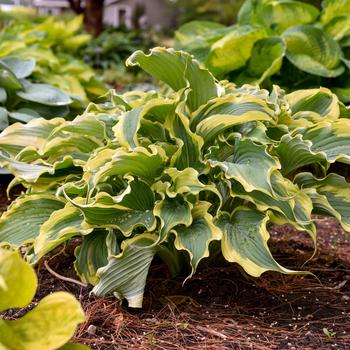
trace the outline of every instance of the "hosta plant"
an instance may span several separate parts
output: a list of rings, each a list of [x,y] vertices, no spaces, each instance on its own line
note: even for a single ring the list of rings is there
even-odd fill
[[[227,27],[217,23],[201,21],[195,21],[183,25],[176,33],[177,47],[189,51],[218,77],[226,77],[238,84],[242,84],[247,82],[260,84],[271,89],[272,84],[278,84],[289,91],[304,88],[324,86],[329,88],[336,92],[343,102],[350,102],[350,76],[349,72],[350,46],[350,0],[323,0],[321,12],[314,6],[301,1],[287,0],[246,0],[240,10],[237,24]]]
[[[299,273],[281,266],[273,257],[268,246],[270,224],[291,224],[299,230],[306,231],[315,243],[316,231],[311,214],[318,213],[335,216],[345,230],[350,231],[349,185],[343,177],[330,171],[330,166],[337,162],[349,164],[350,160],[350,113],[334,94],[324,88],[297,91],[287,95],[276,85],[271,93],[245,84],[240,88],[226,81],[218,81],[187,53],[171,49],[155,48],[148,55],[138,50],[126,61],[129,66],[138,66],[166,84],[159,93],[131,91],[121,96],[112,91],[103,98],[100,104],[90,104],[85,112],[72,121],[56,118],[50,120],[36,119],[25,125],[13,124],[0,134],[1,161],[15,176],[8,190],[20,183],[28,190],[14,201],[0,219],[0,244],[17,248],[27,245],[26,260],[35,263],[59,245],[79,236],[82,244],[76,250],[75,268],[82,280],[95,285],[93,290],[98,296],[113,293],[119,298],[126,298],[131,307],[141,307],[148,270],[153,259],[157,255],[166,262],[172,274],[187,273],[188,278],[194,274],[200,262],[211,254],[221,253],[227,261],[237,263],[249,274],[256,277],[269,270],[290,274]]]
[[[33,82],[31,76],[35,66],[35,59],[30,59],[24,60],[16,56],[8,56],[0,60],[0,130],[5,129],[10,123],[15,121],[26,122],[34,118],[42,117],[51,118],[55,116],[66,116],[69,111],[69,106],[72,102],[71,98],[64,92],[48,84]]]
[[[79,303],[73,296],[66,292],[56,292],[42,299],[35,308],[29,311],[21,318],[14,320],[7,320],[0,317],[0,350],[36,350],[40,349],[51,350],[57,349],[74,350],[83,350],[89,348],[78,344],[67,343],[73,335],[78,324],[84,321],[84,313]],[[0,313],[11,308],[22,308],[27,306],[32,300],[35,294],[37,287],[37,278],[33,268],[19,256],[18,252],[2,249],[0,249]]]

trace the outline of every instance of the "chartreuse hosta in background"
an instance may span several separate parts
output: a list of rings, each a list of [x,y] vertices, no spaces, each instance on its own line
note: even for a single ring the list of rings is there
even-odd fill
[[[50,84],[55,86],[69,95],[75,102],[75,106],[80,107],[81,105],[86,106],[89,101],[106,92],[106,87],[96,78],[96,74],[90,66],[86,64],[80,59],[77,58],[77,50],[88,43],[91,38],[90,35],[81,32],[83,19],[80,15],[69,20],[61,20],[54,17],[37,18],[26,20],[22,18],[14,19],[0,32],[0,59],[7,56],[17,56],[25,60],[35,60],[36,64],[34,68],[32,76],[35,81]]]
[[[321,11],[314,6],[301,1],[287,0],[246,0],[239,12],[237,24],[227,27],[217,23],[202,21],[195,21],[183,25],[176,33],[177,46],[192,53],[218,77],[228,76],[237,83],[257,83],[269,87],[276,83],[290,91],[297,89],[324,86],[331,88],[345,102],[350,102],[350,76],[349,72],[350,46],[350,0],[323,0]]]
[[[84,313],[78,301],[71,295],[65,292],[57,292],[43,298],[35,308],[25,314],[22,318],[15,320],[5,320],[0,317],[0,350],[36,350],[40,349],[51,350],[57,349],[74,350],[83,350],[89,347],[77,344],[67,343],[72,336],[78,324],[84,321]],[[33,268],[21,258],[18,252],[2,249],[0,249],[0,313],[11,308],[19,308],[26,307],[32,300],[35,294],[37,287],[37,278]]]
[[[269,238],[268,225],[289,223],[298,229],[308,232],[312,240],[316,241],[316,230],[310,214],[319,213],[335,216],[345,230],[350,231],[350,186],[340,174],[328,174],[330,165],[336,162],[350,163],[350,113],[333,93],[324,88],[298,91],[286,95],[276,85],[271,93],[246,85],[241,88],[225,81],[217,82],[208,70],[202,68],[188,53],[155,47],[148,55],[138,50],[127,61],[129,66],[138,66],[167,85],[163,93],[133,91],[120,96],[110,91],[102,104],[90,104],[85,113],[70,121],[58,118],[49,120],[35,119],[25,125],[13,124],[0,135],[1,161],[15,176],[10,188],[20,182],[28,191],[12,203],[0,219],[0,242],[15,249],[28,244],[27,260],[34,263],[60,244],[78,236],[82,243],[76,251],[75,268],[83,281],[93,284],[96,295],[113,293],[120,298],[126,298],[131,307],[141,307],[148,270],[156,254],[167,263],[172,274],[187,272],[188,278],[194,274],[201,260],[220,250],[227,261],[239,263],[247,273],[256,277],[269,270],[290,274],[298,272],[283,267],[274,260],[267,244]]]

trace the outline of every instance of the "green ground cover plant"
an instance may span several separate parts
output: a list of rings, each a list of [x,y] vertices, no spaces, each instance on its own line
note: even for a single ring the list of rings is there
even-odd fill
[[[187,279],[194,274],[201,260],[222,254],[227,261],[237,263],[249,274],[256,277],[270,270],[287,274],[308,273],[285,268],[274,259],[268,246],[270,224],[290,224],[299,230],[306,231],[315,244],[317,237],[311,213],[335,216],[346,231],[350,231],[350,186],[343,177],[333,172],[331,167],[336,163],[350,164],[350,112],[329,89],[323,88],[296,91],[288,94],[275,85],[271,93],[248,84],[240,87],[226,81],[218,81],[189,54],[171,49],[154,48],[147,54],[138,50],[126,61],[129,66],[137,66],[165,84],[160,91],[133,91],[120,95],[112,91],[101,98],[100,103],[91,103],[83,114],[70,121],[61,118],[32,120],[27,124],[14,123],[0,134],[1,165],[8,167],[15,177],[8,189],[21,183],[27,191],[14,201],[0,219],[0,245],[17,249],[27,245],[26,259],[33,264],[61,244],[80,236],[81,244],[76,251],[75,269],[83,281],[94,285],[94,293],[99,296],[114,293],[119,299],[126,298],[130,307],[141,307],[149,266],[156,255],[165,261],[173,275],[187,273]]]
[[[0,350],[36,350],[40,349],[51,350],[59,349],[64,350],[85,350],[90,348],[78,344],[68,343],[79,323],[83,322],[85,318],[84,313],[78,301],[70,294],[66,292],[57,292],[43,298],[36,307],[17,320],[6,320],[0,317]],[[3,249],[0,249],[0,313],[11,308],[22,308],[28,306],[34,297],[37,287],[38,281],[34,270],[29,263],[25,262],[17,252]]]
[[[271,89],[273,84],[277,84],[289,92],[297,89],[318,87],[322,86],[330,88],[344,102],[350,102],[350,76],[349,72],[350,46],[350,0],[323,0],[321,11],[313,5],[304,2],[291,0],[246,0],[239,12],[237,25],[227,26],[207,21],[194,21],[183,25],[176,33],[177,48],[181,48],[191,53],[218,78],[226,78],[240,85],[246,83],[259,84],[263,87]]]

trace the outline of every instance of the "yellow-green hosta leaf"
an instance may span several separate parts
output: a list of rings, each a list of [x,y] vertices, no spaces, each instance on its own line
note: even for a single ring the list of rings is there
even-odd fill
[[[218,89],[214,78],[208,70],[202,69],[197,61],[193,59],[190,54],[180,51],[156,47],[150,51],[147,55],[141,51],[137,51],[125,61],[128,66],[139,66],[145,71],[153,76],[169,85],[175,92],[187,87],[191,89],[189,93],[187,103],[192,112],[212,98],[218,96]],[[168,67],[168,69],[163,69],[163,67]]]
[[[22,259],[18,252],[2,249],[0,247],[0,312],[13,308],[25,307],[30,303],[36,293],[37,283],[37,278],[34,269]],[[1,343],[1,335],[0,337],[0,345]]]
[[[273,257],[267,244],[270,236],[267,230],[266,225],[269,219],[268,215],[262,213],[256,210],[245,208],[238,208],[231,216],[226,213],[219,217],[217,224],[220,228],[223,234],[221,245],[223,255],[227,261],[238,263],[250,276],[258,277],[263,273],[267,271],[275,271],[287,274],[295,274],[300,272],[287,269],[278,264]]]
[[[114,155],[112,156],[112,160],[100,168],[93,178],[93,182],[95,185],[101,181],[104,181],[107,177],[115,175],[123,175],[128,174],[147,179],[152,179],[160,175],[163,168],[166,157],[165,153],[161,148],[152,145],[149,150],[142,147],[137,147],[131,152],[126,151],[121,148],[115,151]]]
[[[154,243],[157,241],[158,236],[147,233],[145,233],[123,241],[121,245],[122,252],[118,255],[109,257],[108,264],[98,270],[99,283],[94,287],[93,292],[98,296],[103,296],[112,293],[120,299],[124,298],[128,301],[129,307],[133,307],[138,308],[142,307],[142,301],[149,268],[157,249]]]
[[[24,148],[28,146],[34,146],[38,149],[44,145],[47,141],[47,139],[52,131],[57,127],[66,122],[63,118],[58,118],[47,120],[41,118],[39,119],[34,119],[27,124],[23,124],[17,123],[10,126],[0,134],[0,149],[6,151],[11,155],[15,155],[19,152]]]
[[[95,231],[83,237],[83,241],[81,245],[77,248],[75,252],[76,258],[74,265],[77,272],[82,281],[95,285],[97,284],[99,280],[96,274],[98,269],[107,265],[109,253],[107,244],[107,240],[110,240],[109,236],[112,234],[105,230],[93,230]],[[115,250],[113,253],[116,254]]]
[[[303,26],[297,26],[287,29],[282,35],[287,47],[286,55],[289,61],[299,69],[308,73],[319,76],[328,78],[340,76],[344,72],[344,68],[341,64],[342,51],[338,43],[325,32],[320,29],[310,25]]]
[[[169,117],[166,122],[170,132],[170,135],[175,138],[178,148],[178,149],[173,155],[171,159],[171,165],[174,166],[180,170],[190,167],[199,169],[203,166],[201,158],[201,149],[203,145],[203,139],[195,133],[191,132],[189,125],[189,121],[183,112],[184,105],[180,103],[176,111],[177,113]]]
[[[160,219],[161,223],[161,227],[159,231],[159,236],[158,243],[161,243],[168,238],[168,234],[175,226],[181,225],[190,226],[192,222],[191,210],[193,206],[188,202],[179,197],[173,198],[166,198],[162,200],[157,202],[154,208],[154,215]]]
[[[273,172],[281,167],[278,158],[271,156],[267,151],[266,146],[258,145],[247,139],[248,140],[236,140],[233,154],[223,161],[209,160],[210,167],[218,167],[222,169],[227,179],[234,179],[241,183],[241,184],[247,192],[258,190],[267,194],[274,194],[279,197],[271,183],[271,175]]]
[[[244,66],[250,57],[254,44],[259,40],[267,36],[265,29],[260,27],[254,27],[247,25],[233,27],[231,31],[222,38],[214,43],[211,48],[211,51],[206,61],[206,64],[211,72],[216,75],[221,75],[238,69]]]
[[[293,137],[289,134],[287,134],[282,136],[279,144],[275,147],[275,151],[281,164],[281,173],[285,176],[302,167],[306,165],[313,164],[318,164],[326,161],[326,155],[323,153],[317,153],[312,151],[312,142],[309,140],[303,140],[301,135],[297,135]]]
[[[214,99],[200,109],[193,116],[190,126],[192,130],[196,130],[196,133],[202,136],[206,142],[207,142],[225,130],[234,126],[258,120],[273,122],[273,117],[274,113],[272,109],[268,107],[266,101],[252,95],[244,94],[237,96],[233,94],[231,94]]]
[[[77,201],[71,201],[73,205],[80,209],[84,216],[85,220],[83,227],[86,228],[92,227],[97,228],[118,228],[124,235],[129,236],[134,228],[138,226],[143,226],[152,231],[155,227],[156,221],[152,211],[154,206],[154,195],[150,188],[145,182],[131,178],[127,187],[119,196],[112,196],[106,193],[101,192],[95,197],[93,202],[88,204],[77,203]]]
[[[137,134],[142,124],[145,125],[145,118],[157,121],[164,123],[168,115],[174,113],[175,109],[174,101],[158,98],[149,101],[144,106],[135,108],[122,114],[119,118],[118,124],[113,129],[117,140],[120,145],[129,149],[133,149],[139,146],[138,136]],[[147,137],[149,137],[149,128],[145,127]]]
[[[340,110],[339,101],[336,95],[332,93],[329,89],[320,87],[322,88],[316,89],[298,90],[286,95],[285,98],[289,105],[291,109],[294,119],[303,118],[308,118],[313,121],[329,120],[332,121],[338,119],[340,115]],[[317,118],[313,115],[307,112],[312,112],[316,113],[320,116]]]
[[[316,189],[317,193],[311,192],[309,194],[313,202],[315,212],[334,216],[338,219],[344,230],[350,233],[350,184],[342,176],[335,174],[329,174],[324,178],[318,179],[310,173],[300,173],[295,177],[294,181],[301,187],[305,188]]]
[[[321,122],[312,127],[299,129],[295,130],[295,134],[301,134],[304,141],[311,141],[311,151],[315,153],[323,153],[330,164],[337,161],[350,164],[350,119],[341,118],[333,122]]]
[[[61,200],[52,195],[46,194],[34,194],[16,199],[11,205],[6,212],[3,213],[0,219],[0,245],[9,244],[15,247],[18,247],[26,243],[31,242],[39,235],[40,227],[50,216],[55,211],[63,208],[65,203]]]
[[[33,261],[37,261],[46,254],[62,243],[74,236],[81,235],[85,235],[91,232],[93,228],[82,228],[82,225],[84,218],[80,210],[68,203],[64,208],[54,211],[46,221],[41,225],[39,234],[35,239],[33,244],[34,252]]]
[[[312,207],[312,202],[307,193],[287,179],[283,177],[280,173],[276,171],[271,175],[271,183],[276,193],[276,196],[257,190],[248,193],[239,182],[232,182],[231,187],[231,196],[235,196],[251,202],[257,207],[257,209],[263,212],[271,210],[278,215],[280,224],[289,223],[300,230],[309,232],[308,233],[315,243],[316,239],[316,229],[311,219]],[[278,217],[276,214],[274,220]]]
[[[209,256],[209,244],[213,241],[222,239],[222,232],[213,222],[213,217],[207,212],[212,204],[202,201],[198,201],[191,212],[193,220],[190,226],[180,225],[176,227],[171,231],[175,234],[174,246],[179,250],[184,250],[189,254],[191,267],[192,270],[190,274],[186,279],[190,278],[195,272],[200,261]]]
[[[71,295],[65,292],[57,292],[42,299],[36,307],[21,318],[16,320],[4,321],[0,322],[0,341],[11,349],[26,350],[36,350],[40,349],[53,350],[63,346],[73,335],[78,324],[84,321],[85,317],[82,309],[78,301]]]
[[[321,20],[323,24],[327,24],[329,22],[335,17],[343,15],[346,15],[350,13],[350,1],[348,0],[326,0],[322,2],[322,9]]]

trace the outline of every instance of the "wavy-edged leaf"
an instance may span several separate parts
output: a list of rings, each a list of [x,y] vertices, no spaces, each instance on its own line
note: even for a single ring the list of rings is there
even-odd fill
[[[36,238],[33,245],[34,253],[33,260],[37,261],[46,254],[62,243],[74,236],[81,235],[85,235],[91,232],[93,228],[83,228],[82,225],[84,218],[80,210],[68,203],[64,208],[54,211],[46,221],[41,225],[39,234]]]
[[[278,159],[270,155],[267,151],[266,146],[258,145],[247,139],[248,140],[236,140],[236,143],[234,147],[234,153],[231,155],[224,161],[209,160],[210,165],[213,167],[218,167],[223,170],[226,178],[230,179],[234,179],[240,183],[247,192],[258,190],[267,194],[275,194],[275,190],[271,183],[271,175],[273,172],[281,167]]]
[[[65,292],[58,292],[47,296],[41,300],[37,306],[26,314],[21,319],[7,321],[3,320],[0,324],[0,342],[11,348],[30,350],[44,349],[47,350],[53,350],[65,344],[73,335],[76,328],[79,323],[83,322],[85,318],[84,313],[78,301],[71,295]]]
[[[312,127],[299,129],[295,130],[295,134],[301,134],[304,141],[311,141],[311,151],[315,153],[323,153],[330,164],[337,161],[350,164],[350,119],[342,118],[332,122],[321,122]]]
[[[161,222],[161,226],[159,232],[159,237],[158,241],[161,243],[166,240],[171,229],[179,225],[183,225],[188,226],[192,223],[192,216],[191,214],[192,204],[185,200],[180,197],[176,197],[174,198],[166,198],[156,203],[154,210],[154,215],[159,218]]]
[[[25,307],[30,303],[36,293],[37,283],[37,278],[34,269],[21,258],[18,252],[2,249],[0,247],[0,312],[13,308]],[[1,335],[0,337],[0,345],[1,343]]]
[[[200,68],[199,63],[193,59],[191,55],[185,52],[162,48],[157,47],[151,50],[149,54],[146,54],[141,51],[137,51],[125,61],[128,66],[139,66],[145,71],[153,76],[169,85],[175,92],[188,87],[192,90],[189,93],[187,102],[190,109],[195,110],[210,99],[214,97],[218,96],[218,89],[214,78],[208,70]],[[166,70],[162,67],[169,67]]]
[[[65,203],[61,200],[52,195],[39,194],[37,195],[34,194],[16,199],[11,205],[6,212],[3,213],[0,219],[0,244],[9,244],[15,247],[18,247],[24,244],[32,241],[39,235],[40,227],[50,216],[55,211],[63,208]]]
[[[121,245],[122,252],[115,256],[111,256],[107,265],[98,270],[99,283],[94,287],[93,292],[98,296],[103,296],[112,293],[120,299],[124,298],[128,301],[129,307],[133,307],[138,308],[142,307],[142,301],[149,268],[158,248],[154,244],[158,237],[155,235],[145,233],[123,241]]]
[[[301,187],[305,188],[316,189],[317,193],[309,192],[309,194],[313,202],[315,212],[321,214],[332,215],[338,219],[344,230],[350,233],[350,184],[342,176],[335,174],[330,174],[320,180],[310,173],[300,173],[295,177],[294,182],[298,184]]]
[[[286,43],[287,48],[286,55],[289,61],[299,69],[308,73],[327,78],[336,77],[340,75],[344,72],[344,67],[341,63],[342,52],[338,43],[325,32],[318,28],[308,25],[303,26],[297,26],[287,29],[282,36]]]
[[[237,263],[242,266],[247,273],[255,277],[259,277],[263,273],[267,271],[275,271],[287,274],[295,274],[300,272],[287,269],[278,264],[273,257],[267,244],[270,236],[266,226],[269,219],[268,215],[262,213],[258,211],[247,208],[239,208],[231,215],[225,213],[219,217],[217,224],[220,228],[223,234],[221,245],[223,255],[227,261]]]
[[[191,267],[192,270],[190,274],[186,279],[190,278],[195,272],[198,265],[201,260],[209,256],[209,244],[213,241],[222,239],[222,232],[213,222],[213,217],[207,212],[212,204],[202,201],[198,201],[191,212],[193,220],[191,224],[187,227],[184,225],[177,226],[172,231],[175,235],[174,245],[179,250],[184,250],[189,254]]]
[[[138,147],[133,150],[133,152],[129,152],[122,149],[116,150],[111,161],[102,166],[95,175],[93,179],[94,185],[110,176],[130,174],[136,176],[147,179],[152,179],[159,176],[164,166],[164,162],[166,158],[165,152],[161,148],[151,145],[150,151],[142,147]]]
[[[307,193],[287,179],[283,177],[280,173],[276,171],[271,175],[271,183],[276,194],[276,197],[254,189],[252,192],[246,192],[241,184],[237,182],[232,182],[230,188],[231,196],[236,196],[254,203],[258,210],[264,212],[271,210],[275,214],[271,218],[275,223],[280,224],[289,223],[298,229],[303,231],[307,231],[315,243],[316,241],[316,229],[311,219],[312,207],[313,209],[312,202]]]
[[[241,96],[237,96],[233,94],[231,94],[214,99],[200,109],[193,115],[190,126],[192,130],[196,130],[196,133],[202,136],[206,142],[207,142],[225,130],[234,126],[258,120],[273,122],[273,112],[263,100],[257,97],[244,94]]]
[[[10,126],[0,134],[0,149],[5,151],[14,156],[18,154],[24,147],[36,145],[35,146],[37,149],[43,146],[46,142],[48,137],[53,130],[57,127],[61,125],[65,122],[63,118],[57,118],[50,120],[41,119],[35,119],[24,125],[19,123],[14,124]]]
[[[275,151],[281,163],[281,173],[285,176],[302,167],[311,164],[317,164],[322,162],[326,160],[326,157],[324,153],[317,153],[312,151],[312,142],[308,140],[304,141],[300,134],[293,137],[289,134],[287,134],[282,136],[279,144],[275,147]]]

